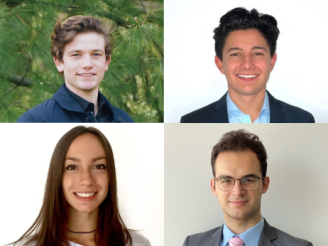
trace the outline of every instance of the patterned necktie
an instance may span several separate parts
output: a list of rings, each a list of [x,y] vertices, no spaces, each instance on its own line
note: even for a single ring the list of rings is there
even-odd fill
[[[233,237],[235,238],[231,238],[229,241],[229,246],[243,246],[244,244],[244,242],[238,237]]]

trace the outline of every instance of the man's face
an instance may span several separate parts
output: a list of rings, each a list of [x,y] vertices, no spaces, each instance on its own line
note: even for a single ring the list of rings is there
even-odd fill
[[[261,195],[265,193],[269,186],[269,177],[264,177],[264,183],[262,183],[262,179],[259,179],[258,185],[255,190],[248,191],[244,189],[239,180],[235,181],[235,185],[231,191],[223,191],[219,189],[217,182],[213,178],[211,181],[211,188],[213,193],[218,199],[221,207],[224,213],[225,221],[233,219],[240,220],[250,220],[256,218],[260,218],[261,214],[260,208],[261,200]],[[240,179],[246,176],[252,175],[254,176],[261,177],[260,164],[255,153],[253,151],[247,150],[248,151],[236,152],[232,151],[219,153],[215,163],[215,172],[216,178],[221,177],[231,177],[235,179]]]
[[[110,56],[106,62],[105,53],[105,41],[103,35],[94,32],[84,33],[76,35],[72,41],[65,46],[63,57],[63,62],[61,62],[55,58],[54,58],[56,66],[59,72],[64,72],[64,78],[67,87],[76,94],[81,95],[87,95],[95,91],[98,91],[98,87],[104,77],[104,73],[108,70],[110,60]]]
[[[246,30],[240,30],[231,32],[226,39],[225,44],[222,50],[222,62],[216,55],[215,62],[222,74],[225,74],[228,84],[229,93],[236,95],[255,95],[261,92],[264,92],[266,88],[266,84],[269,78],[270,72],[273,70],[277,57],[275,53],[272,58],[270,55],[270,49],[265,39],[259,31],[255,29],[250,29]]]

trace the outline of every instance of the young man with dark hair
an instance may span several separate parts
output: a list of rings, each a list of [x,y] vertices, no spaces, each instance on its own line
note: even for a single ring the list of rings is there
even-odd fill
[[[279,31],[276,19],[270,15],[260,14],[255,8],[250,11],[243,8],[235,8],[221,17],[219,26],[214,30],[215,48],[215,63],[221,73],[226,76],[228,84],[228,91],[220,100],[181,117],[181,123],[287,123],[314,123],[314,118],[310,113],[276,99],[265,89],[271,72],[277,59],[276,50],[276,42],[279,35]]]
[[[264,246],[268,245],[285,246],[312,246],[312,243],[305,240],[294,237],[269,225],[267,221],[261,216],[261,196],[266,193],[269,187],[270,179],[266,176],[267,164],[266,160],[267,156],[265,148],[257,136],[242,130],[227,132],[213,148],[211,162],[214,178],[211,179],[211,189],[213,194],[217,197],[224,214],[224,223],[222,226],[203,233],[196,234],[189,236],[185,239],[184,246],[198,246],[202,245],[211,246]]]
[[[103,79],[105,71],[107,71],[111,58],[112,43],[108,28],[101,23],[97,18],[86,16],[71,16],[62,23],[62,19],[58,19],[51,37],[52,42],[51,51],[57,70],[64,76],[65,83],[50,99],[33,108],[22,115],[17,122],[133,122],[132,118],[124,111],[110,104],[103,94],[98,91],[99,85]]]

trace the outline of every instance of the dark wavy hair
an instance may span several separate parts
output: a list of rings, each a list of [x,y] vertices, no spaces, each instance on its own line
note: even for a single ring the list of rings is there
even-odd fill
[[[109,187],[107,196],[104,201],[100,204],[98,217],[97,228],[95,235],[96,245],[106,245],[123,246],[132,241],[130,234],[125,225],[119,213],[117,194],[117,187],[115,166],[114,157],[110,143],[107,139],[98,129],[91,127],[77,126],[69,131],[60,139],[55,148],[50,163],[45,189],[43,203],[40,212],[32,226],[16,241],[11,244],[15,244],[23,239],[28,237],[27,243],[35,242],[37,246],[60,245],[69,246],[67,235],[69,210],[68,204],[65,198],[62,185],[63,175],[65,168],[65,159],[69,148],[74,139],[83,134],[93,134],[98,138],[105,151],[108,168],[109,180]]]
[[[271,57],[275,54],[276,50],[276,42],[278,38],[279,34],[279,30],[277,26],[277,21],[273,16],[259,13],[255,8],[249,11],[244,8],[238,7],[240,8],[235,8],[228,12],[220,18],[220,23],[218,27],[214,29],[214,33],[215,47],[216,56],[222,60],[222,50],[225,44],[226,39],[230,33],[237,30],[256,29],[261,33],[267,42],[270,49],[270,53]]]
[[[229,151],[240,152],[250,150],[256,154],[258,159],[260,163],[260,169],[262,174],[262,178],[266,176],[267,168],[267,154],[264,146],[257,135],[248,132],[244,130],[239,130],[235,131],[231,131],[224,134],[217,144],[213,147],[211,157],[211,163],[213,175],[215,178],[215,163],[217,158],[220,153]]]
[[[109,26],[104,25],[100,20],[94,17],[88,16],[76,15],[78,16],[72,16],[68,18],[62,22],[63,18],[59,18],[56,23],[53,32],[51,36],[51,56],[56,57],[59,61],[63,62],[63,54],[66,44],[70,43],[76,35],[82,33],[95,32],[103,35],[105,40],[105,56],[107,61],[112,50],[112,39],[110,35],[110,30]]]

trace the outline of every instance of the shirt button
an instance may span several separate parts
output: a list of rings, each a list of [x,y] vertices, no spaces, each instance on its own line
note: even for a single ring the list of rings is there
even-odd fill
[[[89,121],[89,118],[86,118],[87,121]]]

